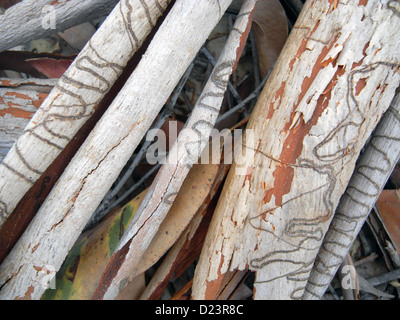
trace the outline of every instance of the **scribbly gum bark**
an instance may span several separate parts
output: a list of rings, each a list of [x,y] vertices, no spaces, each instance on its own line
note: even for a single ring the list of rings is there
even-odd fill
[[[74,138],[77,133],[99,107],[105,96],[111,89],[136,51],[140,48],[156,22],[162,16],[170,0],[134,1],[125,0],[120,2],[57,83],[55,87],[43,102],[0,166],[0,227],[11,214],[23,196],[43,174],[62,151]]]
[[[255,139],[252,147],[246,141],[248,166],[243,173],[236,164],[232,168],[217,207],[196,272],[193,288],[193,298],[201,299],[209,295],[224,274],[229,271],[248,268],[257,271],[254,299],[301,299],[315,259],[336,207],[349,181],[360,151],[384,112],[389,106],[399,82],[400,41],[397,35],[400,25],[400,15],[397,1],[308,1],[305,6],[258,101],[247,128],[253,131]]]
[[[24,233],[0,267],[0,299],[11,299],[24,296],[32,285],[31,299],[39,299],[45,289],[41,282],[42,275],[37,270],[47,265],[59,269],[63,261],[90,218],[128,161],[199,50],[230,4],[232,0],[206,1],[191,1],[177,0],[159,27],[145,53],[125,84],[68,165]],[[44,109],[35,114],[39,119],[33,119],[11,154],[17,159],[16,164],[23,162],[17,173],[11,170],[11,157],[7,156],[0,169],[0,179],[7,174],[15,180],[21,179],[23,188],[34,180],[46,164],[39,152],[25,153],[34,141],[41,148],[54,149],[61,149],[73,135],[67,135],[67,128],[76,130],[109,86],[110,77],[125,68],[120,61],[109,61],[104,58],[117,58],[114,53],[98,51],[92,38],[87,49],[93,56],[78,57],[75,61],[76,69],[71,69],[61,78],[54,91],[48,96],[49,104],[44,103]],[[103,44],[98,37],[99,45],[109,43],[118,51],[118,45],[128,46],[131,53],[139,44],[139,34],[145,34],[141,27],[154,26],[157,16],[161,16],[160,3],[168,4],[167,0],[142,1],[124,0],[110,16],[112,34],[105,32],[108,38]],[[109,266],[111,271],[103,279],[105,289],[119,271],[125,272],[118,269],[130,249],[130,245],[146,249],[151,238],[144,237],[145,241],[137,243],[130,240],[115,255]],[[115,298],[121,289],[127,284],[128,278],[123,278],[107,294]],[[4,202],[10,198],[0,193],[0,209],[10,209],[11,205]],[[0,180],[0,191],[9,190],[4,186],[9,180]],[[43,161],[36,166],[27,159],[28,154],[37,162]],[[165,199],[167,203],[173,199],[167,192]],[[7,219],[7,211],[3,210],[1,218]],[[48,149],[45,157],[55,156]],[[93,69],[87,69],[89,61]],[[39,125],[32,122],[41,119]],[[129,263],[125,270],[131,271]],[[79,94],[74,91],[77,85]],[[88,83],[94,77],[94,83]],[[95,91],[92,95],[88,95],[90,91]],[[81,77],[75,78],[79,72]]]
[[[302,299],[321,299],[343,261],[353,243],[378,199],[400,157],[400,95],[397,93],[390,106],[380,121],[358,160],[353,174],[344,194],[341,198],[328,231],[325,236],[307,283]]]

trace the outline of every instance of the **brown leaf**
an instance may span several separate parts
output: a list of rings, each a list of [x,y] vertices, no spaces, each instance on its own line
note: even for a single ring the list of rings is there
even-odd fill
[[[376,204],[379,214],[382,219],[385,228],[397,252],[400,254],[400,214],[399,216],[400,208],[400,190],[383,190]]]
[[[259,0],[253,17],[252,29],[256,44],[259,58],[260,72],[263,78],[267,75],[268,71],[276,61],[288,37],[288,28],[286,14],[279,0]]]
[[[82,50],[86,44],[90,39],[96,31],[96,30],[93,25],[89,22],[85,22],[85,23],[75,26],[66,30],[62,32],[58,33],[58,35],[72,47],[78,50]]]
[[[68,57],[55,54],[40,53],[36,53],[20,51],[6,51],[0,53],[0,70],[10,70],[24,73],[37,78],[59,78],[67,69],[73,61],[75,57]]]
[[[0,0],[0,7],[6,9],[7,9],[17,3],[21,2],[21,0]]]
[[[209,203],[204,206],[204,208],[200,208],[196,215],[184,232],[172,247],[152,278],[142,295],[140,299],[147,300],[158,300],[163,292],[166,288],[172,276],[178,279],[199,256],[202,249],[209,225],[219,196],[219,191]],[[172,300],[178,300],[187,299],[190,294],[191,282],[187,286],[175,294]]]
[[[51,58],[38,58],[36,59],[30,59],[26,60],[26,62],[31,64],[36,70],[43,74],[48,78],[60,78],[65,72],[68,68],[72,62],[72,60],[69,60],[65,59],[59,60]]]
[[[160,227],[151,244],[143,256],[138,273],[144,272],[160,259],[176,241],[189,224],[195,215],[203,206],[207,206],[226,173],[227,169],[227,165],[211,164],[206,165],[202,164],[193,166],[186,179],[174,203]]]
[[[142,273],[134,278],[118,295],[115,300],[138,300],[145,289],[146,288],[145,273]]]

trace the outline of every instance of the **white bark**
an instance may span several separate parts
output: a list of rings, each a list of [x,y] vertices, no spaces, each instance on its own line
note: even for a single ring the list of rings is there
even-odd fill
[[[246,268],[256,271],[254,299],[300,299],[318,251],[341,196],[344,192],[352,174],[358,155],[382,115],[389,106],[399,82],[400,42],[397,34],[400,27],[400,15],[395,1],[332,1],[315,1],[309,0],[305,5],[256,106],[246,131],[247,165],[240,167],[237,163],[232,167],[213,218],[194,278],[193,295],[195,299],[206,299],[218,285],[226,272]],[[250,132],[254,133],[255,140],[253,146],[248,145]]]
[[[239,13],[229,37],[219,57],[215,67],[200,96],[187,123],[170,151],[165,164],[161,168],[144,200],[141,204],[136,215],[121,240],[114,254],[114,259],[121,259],[121,250],[128,244],[130,249],[125,254],[124,261],[108,288],[101,288],[105,291],[104,299],[114,298],[127,279],[132,280],[134,270],[138,265],[165,217],[172,205],[192,165],[197,162],[204,148],[208,142],[212,130],[218,117],[230,76],[241,55],[242,49],[247,37],[245,33],[249,30],[251,23],[251,16],[258,0],[247,0]],[[115,264],[111,260],[112,269],[106,269],[105,273],[114,272]]]
[[[6,10],[4,14],[0,16],[0,51],[4,51],[33,40],[48,36],[58,31],[62,31],[84,22],[90,21],[96,18],[108,15],[119,0],[87,0],[83,1],[77,0],[62,0],[58,1],[46,0],[26,0],[18,3]],[[55,21],[51,21],[54,17]]]
[[[400,94],[398,94],[377,127],[358,162],[354,173],[344,194],[341,199],[333,219],[323,242],[312,270],[302,299],[320,299],[328,287],[351,246],[377,200],[390,175],[400,158]]]
[[[98,105],[120,75],[124,68],[135,52],[141,45],[168,4],[169,0],[152,0],[144,2],[140,0],[123,0],[116,7],[65,73],[31,120],[0,166],[0,202],[3,206],[0,210],[0,226],[11,213],[23,196],[72,139],[82,126],[93,113]]]
[[[49,195],[25,233],[0,267],[0,299],[10,299],[28,295],[32,299],[39,299],[44,290],[40,282],[41,275],[37,270],[46,265],[51,265],[57,270],[87,222],[146,132],[183,74],[208,36],[219,20],[231,1],[227,0],[211,1],[196,1],[178,0],[173,7],[153,39],[145,54],[125,85],[68,166]]]

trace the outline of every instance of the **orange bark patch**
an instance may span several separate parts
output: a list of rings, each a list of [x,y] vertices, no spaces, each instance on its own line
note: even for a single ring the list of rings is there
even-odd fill
[[[11,80],[1,80],[0,83],[1,86],[12,87],[18,87],[18,84],[13,84]]]
[[[226,274],[221,274],[221,271],[220,271],[224,261],[224,256],[222,256],[221,259],[220,264],[218,268],[218,278],[212,281],[207,281],[206,284],[205,296],[205,300],[215,300],[221,290],[221,286],[223,282],[225,275]]]
[[[361,66],[367,54],[366,55],[366,50],[367,50],[370,44],[370,42],[367,42],[365,46],[364,45],[363,54],[363,58],[358,62],[353,62],[351,70],[355,69],[357,67]]]
[[[294,58],[293,58],[289,64],[290,70],[291,71],[292,71],[294,63],[295,63],[297,59],[299,59],[304,52],[305,52],[307,44],[309,40],[312,36],[318,27],[320,23],[320,20],[318,20],[314,27],[311,31],[307,38],[303,39]]]
[[[18,92],[7,92],[6,95],[9,96],[13,96],[16,98],[23,99],[29,101],[34,107],[38,109],[46,98],[47,98],[48,94],[46,93],[38,93],[37,96],[38,97],[37,100],[35,100],[28,96],[29,95],[22,94]]]
[[[278,207],[282,205],[282,199],[284,195],[289,193],[291,188],[291,184],[294,177],[294,169],[286,165],[278,166],[275,170],[273,174],[274,178],[275,178],[274,183],[274,187],[266,192],[263,201],[267,204],[271,199],[273,194],[275,197],[275,203]]]
[[[275,109],[276,109],[274,105],[277,100],[279,99],[281,100],[283,96],[286,84],[286,82],[283,82],[281,85],[281,86],[276,92],[275,96],[274,101],[270,104],[268,113],[267,118],[267,120],[271,119],[274,113]]]
[[[29,111],[28,111],[18,108],[19,106],[14,104],[14,107],[13,104],[10,102],[8,102],[8,108],[0,110],[0,117],[3,117],[8,114],[13,116],[17,118],[31,119],[31,118],[34,113]]]
[[[4,95],[11,96],[22,99],[27,100],[32,100],[30,99],[32,98],[27,95],[16,92],[6,92],[6,94]]]
[[[32,295],[34,291],[34,287],[31,285],[27,290],[24,296],[22,297],[17,297],[13,300],[30,300],[32,299],[31,296]]]
[[[70,0],[66,0],[60,3],[59,1],[55,0],[53,1],[49,4],[54,5],[63,4],[63,2],[66,2]]]
[[[23,109],[23,107],[18,104],[8,101],[7,104],[8,108],[2,109],[0,111],[0,117],[4,117],[7,113],[17,118],[31,119],[34,112],[28,111]],[[39,108],[42,103],[48,95],[44,93],[38,93],[38,100],[34,100],[27,95],[16,92],[8,92],[5,95],[10,97],[14,97],[20,99],[26,100],[28,104],[32,104],[35,108]],[[0,104],[6,104],[3,98],[0,96]]]
[[[32,105],[38,109],[46,98],[47,98],[48,94],[44,93],[39,93],[38,95],[38,99],[36,100],[32,100]]]
[[[366,6],[368,2],[368,0],[359,0],[358,6]]]
[[[246,28],[244,32],[240,38],[240,41],[239,46],[236,51],[236,60],[233,67],[233,70],[235,70],[239,61],[239,60],[246,45],[249,34],[251,29],[252,23],[252,18],[254,13],[255,7],[254,7],[249,16],[248,21]]]
[[[355,94],[357,97],[360,93],[365,87],[367,83],[366,80],[368,78],[361,78],[357,83],[355,89]]]
[[[313,116],[306,124],[301,117],[298,125],[293,129],[289,131],[291,121],[287,123],[283,131],[289,132],[287,137],[283,144],[282,152],[279,157],[279,163],[274,171],[273,175],[275,179],[273,187],[265,193],[264,199],[264,203],[268,203],[274,194],[275,198],[275,204],[281,207],[283,200],[283,196],[290,192],[292,183],[294,176],[294,170],[293,166],[302,153],[303,145],[303,141],[313,126],[317,124],[318,120],[326,108],[328,107],[331,96],[331,90],[337,82],[338,77],[344,74],[344,69],[339,66],[337,71],[324,91],[319,98]],[[319,73],[324,67],[322,63],[332,47],[333,47],[335,40],[331,45],[323,49],[315,64],[310,77],[306,77],[303,81],[302,87],[302,91],[299,96],[298,105],[302,101],[311,85],[314,81]],[[296,105],[290,119],[294,118],[297,106]],[[333,64],[337,61],[331,61]]]
[[[340,0],[328,0],[329,4],[330,2],[330,7],[327,13],[329,14],[330,13],[337,8],[339,1]]]

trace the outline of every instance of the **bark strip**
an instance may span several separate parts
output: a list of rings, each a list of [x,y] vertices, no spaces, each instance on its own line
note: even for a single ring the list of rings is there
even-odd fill
[[[20,240],[0,267],[0,299],[12,299],[24,296],[29,287],[32,299],[40,298],[44,290],[41,281],[42,274],[36,270],[50,264],[55,270],[59,269],[65,257],[73,245],[92,214],[96,209],[145,134],[181,77],[208,36],[219,20],[231,1],[207,2],[177,0],[153,39],[146,53],[123,88],[83,144],[64,172]],[[144,12],[138,9],[133,12]],[[113,70],[119,67],[112,65]],[[72,85],[74,81],[67,80]]]
[[[14,209],[23,196],[41,176],[93,114],[99,104],[112,87],[133,55],[140,47],[153,27],[155,22],[163,13],[160,8],[160,4],[165,9],[170,0],[150,0],[145,8],[140,0],[123,0],[116,7],[58,82],[55,87],[44,101],[0,166],[0,200],[4,205],[0,212],[0,227]],[[144,14],[150,10],[151,20]]]
[[[329,285],[376,202],[400,157],[400,95],[397,94],[391,105],[379,123],[358,162],[354,173],[345,192],[340,201],[333,219],[320,249],[305,289],[303,299],[320,299]]]
[[[247,127],[245,146],[248,151],[242,164],[235,163],[230,172],[212,221],[194,278],[193,295],[194,299],[203,299],[213,295],[213,291],[218,289],[224,274],[230,271],[249,269],[256,271],[254,299],[301,299],[317,254],[341,196],[344,192],[351,177],[360,151],[392,100],[400,81],[399,66],[400,40],[395,34],[400,26],[399,12],[391,5],[394,1],[369,1],[362,5],[357,1],[307,1],[295,25],[257,104]],[[251,133],[255,136],[251,145]]]
[[[251,24],[251,17],[257,0],[247,0],[243,5],[225,46],[207,83],[186,125],[186,129],[182,130],[176,142],[171,149],[164,165],[160,170],[139,209],[137,214],[118,245],[115,255],[120,260],[120,267],[112,283],[107,285],[100,284],[95,298],[114,298],[116,293],[122,289],[125,283],[132,280],[132,272],[140,262],[142,256],[147,249],[161,224],[172,205],[183,183],[193,164],[197,162],[203,150],[207,143],[219,113],[228,84],[229,78],[239,59],[247,39]],[[120,259],[119,251],[129,242],[129,250],[124,259]],[[110,272],[115,274],[113,257],[109,268],[105,269],[104,278]]]

